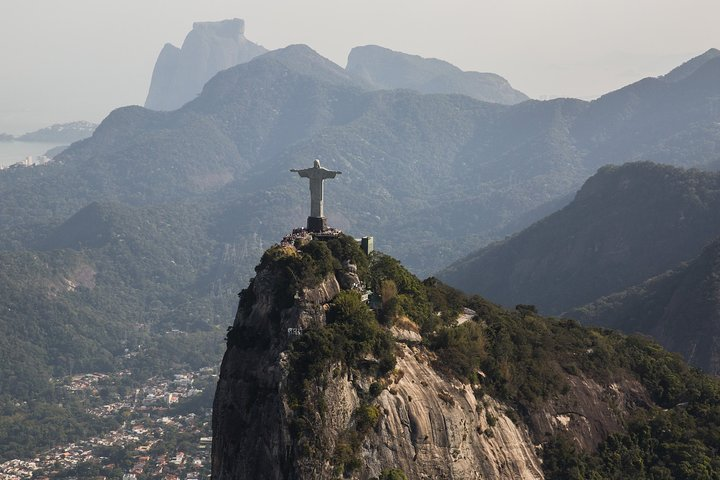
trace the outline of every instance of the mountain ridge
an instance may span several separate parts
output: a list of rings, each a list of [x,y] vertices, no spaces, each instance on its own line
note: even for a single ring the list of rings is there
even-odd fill
[[[707,49],[707,51],[700,55],[696,56],[680,65],[661,77],[664,80],[672,82],[681,80],[694,73],[699,68],[703,66],[707,61],[712,60],[720,56],[720,50],[713,48]]]
[[[356,78],[360,79],[373,89],[386,89],[407,88],[426,94],[438,93],[447,94],[464,94],[482,101],[505,104],[515,104],[530,99],[526,95],[512,88],[509,82],[498,74],[474,72],[465,72],[445,61],[433,58],[425,58],[391,50],[375,45],[367,45],[353,48],[348,55],[346,70]]]
[[[43,167],[5,169],[0,174],[0,242],[6,287],[0,309],[32,308],[29,314],[3,327],[4,350],[47,338],[61,345],[83,344],[83,351],[61,357],[41,352],[32,360],[44,366],[38,371],[66,373],[75,365],[84,369],[109,361],[108,367],[119,368],[126,360],[117,356],[124,335],[149,347],[133,366],[143,375],[186,362],[204,362],[215,354],[223,319],[231,315],[229,302],[251,276],[254,260],[290,227],[306,224],[307,185],[287,170],[309,165],[314,158],[344,173],[326,187],[329,224],[359,236],[374,234],[377,248],[397,254],[418,273],[429,274],[463,253],[543,214],[536,207],[567,197],[600,164],[662,152],[676,164],[704,166],[717,161],[717,118],[713,112],[713,69],[698,69],[693,81],[705,84],[705,90],[683,92],[689,81],[676,82],[672,104],[652,109],[642,102],[656,102],[654,96],[635,93],[633,105],[609,105],[608,124],[587,122],[582,137],[573,130],[592,104],[577,100],[527,101],[515,106],[486,103],[461,95],[422,95],[408,90],[371,92],[353,84],[309,49],[298,47],[228,69],[215,77],[197,99],[173,112],[155,112],[139,107],[124,107],[109,115],[91,138],[80,141]],[[102,215],[110,215],[111,242],[92,244],[92,236],[62,236],[62,225],[74,218],[90,235],[105,224]],[[613,140],[621,135],[609,124],[626,115],[625,130],[643,133],[645,152]],[[13,271],[27,278],[47,279],[53,290],[13,289]],[[16,347],[6,367],[8,372],[22,372],[28,351]],[[45,387],[23,384],[23,375],[1,376],[11,394],[13,385],[28,393]],[[74,254],[96,271],[94,288],[82,287],[87,269],[74,270]],[[73,314],[79,325],[101,325],[115,332],[110,337],[90,328],[62,329]],[[668,145],[665,130],[672,126],[678,133],[674,143]],[[640,123],[634,109],[655,111]],[[12,395],[2,407],[13,414],[16,401]],[[38,258],[55,267],[62,275],[34,263]],[[186,334],[167,338],[165,331],[181,328]],[[81,210],[97,201],[97,216]],[[307,59],[322,67],[307,71]],[[16,327],[27,328],[20,343]]]
[[[266,250],[249,285],[241,292],[236,317],[229,330],[213,407],[212,478],[219,480],[241,477],[264,478],[331,479],[340,476],[362,480],[381,478],[468,478],[515,479],[624,477],[632,458],[638,459],[630,473],[637,479],[652,472],[671,478],[693,471],[718,472],[720,461],[712,456],[720,401],[720,382],[689,368],[682,361],[647,340],[580,326],[571,320],[542,318],[527,305],[508,312],[479,297],[467,297],[431,278],[421,282],[392,258],[377,252],[367,258],[352,238],[342,236],[321,240],[298,236]],[[361,300],[362,283],[381,295],[374,310]],[[458,314],[470,305],[473,315],[460,323]],[[686,442],[674,442],[678,435],[689,440],[693,454],[688,456]]]
[[[661,158],[679,165],[706,165],[718,158],[714,110],[697,111],[713,95],[714,71],[699,70],[695,76],[708,76],[706,91],[641,117],[625,114],[626,102],[604,100],[599,104],[577,100],[527,101],[512,107],[486,103],[456,95],[419,95],[409,91],[366,91],[351,80],[343,69],[305,47],[293,46],[223,71],[210,81],[200,96],[175,112],[153,112],[130,106],[111,113],[92,138],[81,142],[57,157],[57,165],[43,169],[45,179],[54,178],[79,194],[65,216],[99,198],[88,193],[103,190],[115,200],[133,203],[170,201],[185,196],[210,195],[238,197],[231,189],[253,190],[258,184],[277,195],[291,180],[281,173],[314,156],[354,175],[349,200],[341,196],[333,214],[342,228],[373,229],[392,253],[407,251],[405,260],[427,274],[449,264],[461,252],[507,233],[520,217],[533,222],[532,212],[539,205],[567,195],[602,164],[628,159],[651,157],[662,151]],[[34,214],[39,221],[69,200],[62,199]],[[300,209],[285,219],[299,225],[304,223]],[[649,93],[637,99],[635,109],[655,100]],[[439,252],[432,262],[420,253],[429,247]],[[664,133],[679,117],[682,121],[671,138]],[[443,237],[431,238],[420,231],[431,227]],[[639,134],[645,139],[642,150],[631,140]],[[32,183],[32,171],[14,173]],[[1,187],[19,193],[27,184]],[[620,128],[615,127],[618,117],[628,116]],[[676,89],[686,88],[686,81],[674,83]],[[349,176],[336,182],[340,186],[352,180]],[[281,235],[280,222],[271,235]],[[599,105],[609,113],[598,116]],[[470,215],[453,213],[460,207]],[[271,210],[288,209],[276,203]],[[360,190],[371,194],[357,199]]]
[[[557,314],[661,273],[680,262],[694,257],[705,244],[720,234],[720,218],[716,212],[720,210],[720,175],[648,163],[635,163],[616,167],[604,167],[586,182],[569,205],[511,237],[477,251],[440,273],[439,277],[457,288],[465,289],[471,286],[488,297],[503,304],[522,303],[534,304],[544,312]]]
[[[585,323],[628,332],[638,332],[649,335],[668,350],[680,353],[688,362],[714,375],[720,374],[720,353],[716,347],[720,333],[717,328],[720,323],[720,280],[720,237],[705,247],[697,257],[666,272],[627,289],[601,298],[589,304],[572,310],[566,314]]]

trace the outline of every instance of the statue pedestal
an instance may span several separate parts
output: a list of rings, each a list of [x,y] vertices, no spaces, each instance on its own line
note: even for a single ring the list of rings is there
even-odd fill
[[[307,230],[312,233],[321,233],[327,230],[327,221],[326,217],[316,217],[309,216],[307,219]]]

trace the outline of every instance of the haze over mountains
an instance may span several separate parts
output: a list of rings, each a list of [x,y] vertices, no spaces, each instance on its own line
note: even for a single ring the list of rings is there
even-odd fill
[[[441,272],[439,277],[459,288],[478,293],[506,305],[533,304],[542,311],[577,318],[591,324],[650,335],[668,349],[680,353],[693,364],[715,374],[720,373],[720,352],[717,329],[717,243],[720,238],[720,174],[689,170],[649,163],[632,163],[617,167],[605,167],[587,181],[568,206],[507,239],[474,252]]]
[[[631,333],[640,332],[650,336],[671,351],[679,353],[690,363],[716,375],[720,373],[720,237],[705,248],[697,257],[676,266],[671,270],[625,290],[604,297],[582,307],[570,311],[567,315],[591,325],[598,325]]]
[[[440,274],[440,278],[459,288],[481,294],[506,305],[521,303],[535,304],[541,311],[557,314],[645,280],[696,256],[704,246],[720,235],[720,174],[688,170],[648,163],[631,163],[618,167],[604,167],[586,182],[569,205],[508,239],[486,247],[457,262]]]
[[[193,156],[182,168],[197,168],[205,173],[194,175],[188,190],[215,188],[231,180],[241,184],[232,189],[239,192],[257,187],[258,174],[265,178],[264,187],[291,182],[283,171],[314,156],[350,173],[336,184],[344,192],[328,210],[338,226],[375,232],[389,251],[400,256],[422,275],[446,265],[456,253],[505,233],[511,222],[542,204],[572,192],[601,165],[634,160],[651,160],[687,166],[702,166],[718,159],[717,86],[719,60],[709,60],[691,76],[676,82],[649,78],[589,103],[570,99],[525,103],[511,107],[440,95],[419,95],[406,91],[367,92],[344,70],[304,47],[296,46],[271,53],[259,60],[224,71],[209,83],[201,97],[169,117],[152,116],[149,112],[120,110],[107,118],[102,132],[127,131],[131,143],[148,142],[144,151],[159,151],[151,161],[160,165]],[[182,129],[190,150],[172,155],[173,159],[160,159],[178,146],[159,147]],[[73,154],[84,157],[97,148],[99,158],[109,156],[101,136]],[[428,247],[436,251],[433,260],[417,260]],[[252,167],[254,182],[245,182],[244,169]],[[302,212],[296,211],[296,223],[302,224]],[[457,219],[454,212],[470,212]],[[161,130],[167,140],[155,138]],[[440,238],[426,232],[443,232]],[[384,190],[388,193],[366,195]]]
[[[0,134],[1,141],[11,141],[15,140],[23,142],[67,143],[68,144],[90,137],[97,126],[98,125],[85,121],[76,121],[62,124],[56,124],[31,132],[26,133],[17,137],[7,134]]]
[[[162,113],[131,107],[115,110],[101,125],[92,138],[75,145],[57,159],[64,165],[45,170],[42,179],[30,171],[16,173],[17,178],[0,180],[9,200],[38,181],[54,181],[77,193],[72,198],[59,200],[43,194],[22,208],[29,216],[0,212],[8,229],[33,217],[32,223],[55,222],[94,200],[110,199],[138,204],[171,201],[198,195],[213,199],[214,205],[242,204],[229,210],[223,225],[233,232],[228,239],[276,238],[288,225],[304,224],[304,189],[285,171],[317,157],[326,164],[348,173],[328,188],[328,212],[332,224],[348,230],[376,234],[382,248],[397,255],[422,276],[438,270],[459,254],[506,232],[509,225],[519,229],[518,218],[529,224],[537,207],[571,193],[602,164],[647,159],[688,166],[705,166],[717,160],[719,59],[710,60],[688,77],[675,83],[649,78],[589,103],[568,99],[504,106],[451,95],[422,95],[407,91],[367,92],[343,69],[303,46],[292,46],[222,72],[207,84],[201,96],[176,112]]]
[[[678,81],[683,79],[694,73],[697,69],[702,67],[705,63],[718,57],[720,57],[720,49],[712,48],[700,55],[689,60],[671,71],[662,77],[665,81]]]
[[[511,105],[530,99],[526,95],[512,88],[507,80],[494,73],[464,72],[458,68],[442,60],[425,58],[394,51],[374,45],[353,48],[349,54],[346,68],[351,75],[376,89],[393,89],[404,88],[426,93],[464,94],[482,101]]]
[[[375,235],[377,248],[394,254],[419,276],[426,276],[480,245],[529,224],[563,201],[603,164],[649,159],[685,166],[708,167],[720,158],[720,58],[705,56],[677,79],[646,79],[590,102],[571,99],[505,105],[477,100],[465,94],[423,94],[409,89],[379,90],[305,46],[297,45],[263,54],[219,72],[206,83],[198,96],[174,111],[155,111],[135,106],[114,110],[88,139],[77,142],[46,166],[0,171],[0,238],[5,272],[16,272],[23,282],[9,273],[2,280],[6,285],[0,308],[28,307],[28,329],[17,328],[19,317],[1,318],[0,330],[8,347],[38,335],[48,351],[67,353],[66,357],[40,353],[32,359],[45,378],[82,368],[119,368],[125,364],[117,358],[125,346],[142,340],[148,366],[180,364],[194,348],[199,359],[217,355],[217,336],[231,319],[234,295],[251,275],[260,253],[294,227],[306,224],[308,188],[287,170],[307,166],[316,158],[344,175],[327,184],[325,206],[330,224],[354,235]],[[173,327],[188,332],[187,342],[169,341]],[[49,388],[45,380],[24,389],[26,397]],[[239,24],[231,22],[231,43],[235,47]],[[6,364],[10,372],[24,358],[19,354]],[[83,344],[82,355],[62,346]],[[11,392],[13,377],[8,377],[3,392]],[[33,289],[14,288],[25,282],[37,286]],[[95,332],[86,325],[108,326]]]
[[[166,44],[157,59],[145,107],[149,109],[167,111],[177,109],[197,96],[206,82],[219,71],[246,62],[268,50],[248,40],[244,35],[245,28],[243,19],[233,19],[216,22],[196,22],[180,49],[170,44]],[[347,72],[360,84],[371,89],[409,89],[424,93],[453,93],[464,94],[483,101],[505,104],[514,104],[529,99],[526,95],[512,88],[506,80],[497,74],[472,72],[464,72],[449,63],[436,59],[428,59],[395,51],[372,45],[353,48],[348,57]]]
[[[165,44],[157,59],[153,73],[145,107],[154,110],[174,110],[196,97],[206,82],[219,71],[250,60],[258,55],[267,52],[265,48],[246,39],[244,35],[245,28],[244,21],[238,18],[214,22],[196,22],[179,49],[169,43]]]

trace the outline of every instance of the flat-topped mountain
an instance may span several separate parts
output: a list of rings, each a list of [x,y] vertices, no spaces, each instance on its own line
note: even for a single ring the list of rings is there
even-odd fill
[[[557,314],[644,281],[696,256],[704,246],[720,234],[720,174],[688,170],[648,163],[632,163],[617,167],[604,167],[586,182],[569,205],[509,238],[475,252],[440,273],[439,277],[458,288],[482,294],[505,305],[521,303],[534,304],[543,312]]]
[[[414,90],[423,93],[462,94],[484,101],[512,105],[529,99],[526,95],[512,88],[507,80],[495,73],[466,72],[443,60],[421,57],[391,50],[375,45],[369,45],[353,48],[349,55],[346,68],[350,74],[376,89],[395,89],[402,88]]]
[[[244,35],[245,25],[242,19],[231,19],[215,22],[197,22],[193,24],[193,29],[189,32],[180,49],[167,43],[161,51],[155,65],[145,107],[154,110],[175,110],[196,97],[201,91],[205,83],[218,72],[235,65],[246,62],[268,50],[250,41]]]

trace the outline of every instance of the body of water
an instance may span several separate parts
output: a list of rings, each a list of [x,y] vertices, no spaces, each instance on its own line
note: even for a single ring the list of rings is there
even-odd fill
[[[10,141],[12,142],[0,142],[0,167],[5,167],[24,160],[28,156],[36,157],[40,155],[44,155],[47,151],[62,144],[55,143],[33,142]]]

